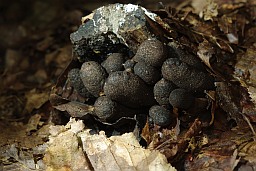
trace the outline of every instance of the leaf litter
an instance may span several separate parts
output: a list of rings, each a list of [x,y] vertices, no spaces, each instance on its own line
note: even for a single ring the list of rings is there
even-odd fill
[[[50,136],[49,147],[46,151],[44,159],[47,167],[46,170],[59,170],[63,169],[80,170],[129,170],[168,170],[172,171],[176,170],[167,161],[164,155],[157,151],[145,149],[141,147],[133,133],[127,133],[120,136],[111,136],[108,139],[103,131],[98,134],[90,135],[90,130],[86,129],[84,131],[84,125],[82,121],[75,121],[75,119],[71,119],[69,123],[65,127],[61,126],[52,126],[50,132],[54,132],[54,134]],[[79,142],[80,142],[82,146],[78,146]]]

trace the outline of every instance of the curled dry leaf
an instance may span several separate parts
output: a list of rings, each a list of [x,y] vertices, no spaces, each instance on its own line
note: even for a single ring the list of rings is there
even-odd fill
[[[176,155],[178,151],[177,138],[178,135],[175,129],[170,130],[166,129],[163,129],[162,132],[158,132],[158,134],[154,134],[153,136],[153,140],[149,146],[150,149],[150,146],[155,146],[154,149],[158,150],[168,158],[172,157]]]
[[[192,0],[191,3],[192,8],[193,8],[195,13],[198,14],[204,10],[205,6],[207,6],[207,3],[210,1],[200,0]]]
[[[245,160],[250,162],[251,163],[256,163],[256,142],[254,141],[250,141],[252,142],[246,142],[240,145],[240,149],[241,148],[239,152],[239,156],[244,157]]]
[[[231,152],[233,153],[229,154],[221,154],[221,152],[220,150],[224,150],[219,148],[219,150],[216,149],[208,149],[208,151],[203,151],[201,155],[194,159],[193,162],[187,161],[186,160],[185,166],[185,170],[189,171],[196,170],[220,170],[229,171],[234,170],[234,169],[237,165],[239,161],[240,160],[235,158],[237,158],[237,150],[232,150]]]
[[[234,119],[238,125],[243,125],[244,123],[244,121],[241,115],[241,109],[239,105],[240,96],[237,91],[238,89],[239,91],[239,86],[235,86],[233,85],[231,86],[224,82],[216,82],[216,98],[219,106],[225,111],[229,114],[229,118],[232,119]]]
[[[74,119],[71,119],[69,123],[67,125],[65,129],[63,129],[63,126],[53,126],[49,129],[52,134],[50,137],[47,150],[46,151],[44,158],[44,162],[46,166],[46,170],[50,171],[51,170],[71,170],[78,171],[80,170],[87,171],[91,170],[90,165],[87,161],[82,149],[79,145],[77,134],[80,131],[84,128],[84,125],[81,120],[76,122]]]
[[[44,170],[45,168],[41,156],[43,156],[44,152],[46,148],[45,140],[47,140],[49,135],[49,125],[41,125],[43,124],[40,120],[41,116],[38,114],[32,116],[27,124],[23,124],[20,122],[10,122],[6,121],[4,122],[0,122],[0,129],[2,130],[0,133],[0,164],[1,162],[0,170],[10,171],[11,170]],[[38,128],[38,125],[43,127]]]
[[[171,171],[175,171],[176,169],[170,165],[164,155],[157,151],[145,149],[140,146],[133,133],[127,133],[120,136],[113,136],[107,139],[103,131],[98,135],[90,135],[88,131],[84,131],[80,136],[83,144],[83,148],[86,152],[87,156],[91,163],[93,168],[97,171],[104,170],[108,171],[117,170],[128,170],[147,171],[156,170]]]
[[[202,61],[211,69],[212,69],[211,67],[210,60],[213,56],[215,52],[215,51],[212,45],[206,40],[203,41],[203,42],[199,44],[198,49],[198,50],[197,54]]]
[[[66,102],[68,103],[57,105],[59,106],[53,106],[57,109],[61,111],[66,111],[73,117],[82,117],[88,114],[91,114],[93,110],[93,106],[92,106],[85,104],[77,102],[72,101],[70,102]]]
[[[255,105],[256,103],[256,61],[255,55],[256,51],[256,44],[255,44],[248,48],[246,52],[238,55],[237,62],[235,66],[234,78],[235,77],[240,82],[242,86],[248,89],[248,92],[251,98],[252,102],[254,102]]]
[[[189,145],[189,143],[193,137],[197,136],[202,130],[202,123],[198,118],[196,119],[195,119],[193,123],[184,135],[183,137],[179,137],[178,142],[178,147],[177,154],[174,156],[172,156],[168,159],[169,161],[173,159],[173,161],[175,161],[179,158],[184,155],[185,152]]]
[[[30,118],[28,122],[26,130],[27,132],[34,131],[38,129],[38,125],[40,124],[41,115],[37,114],[36,114],[31,117]]]
[[[0,155],[1,161],[2,167],[1,165],[1,170],[7,171],[22,170],[26,171],[39,170],[44,170],[45,168],[43,163],[42,160],[38,160],[33,156],[35,156],[43,153],[37,153],[38,146],[37,148],[36,146],[33,150],[31,149],[19,148],[18,145],[13,144],[5,147],[1,147],[2,154]],[[45,148],[41,146],[42,151]]]
[[[75,119],[71,119],[64,129],[63,126],[52,126],[50,131],[52,135],[48,144],[49,145],[45,155],[44,160],[48,170],[58,170],[62,169],[81,170],[92,170],[99,171],[103,170],[107,171],[118,170],[126,170],[149,171],[153,170],[170,171],[176,171],[176,169],[169,164],[165,156],[159,152],[154,150],[145,149],[141,147],[133,133],[127,133],[120,136],[113,136],[109,138],[106,137],[104,131],[99,134],[90,135],[90,130],[84,130],[84,125],[81,120],[75,121]],[[82,142],[81,146],[79,142]]]
[[[191,5],[194,9],[194,12],[198,14],[199,14],[200,18],[202,18],[206,21],[209,20],[214,20],[212,19],[218,15],[218,6],[214,0],[193,0],[191,1]]]
[[[213,132],[213,134],[209,136],[208,142],[207,146],[202,145],[202,149],[200,149],[200,152],[193,156],[189,155],[185,162],[185,169],[188,170],[228,170],[226,171],[233,170],[254,170],[249,168],[255,166],[256,161],[255,160],[255,155],[256,143],[252,138],[253,134],[245,127],[242,129],[237,127],[231,131],[227,131],[222,133]]]
[[[218,15],[218,5],[213,1],[215,0],[206,0],[207,4],[206,5],[202,11],[200,11],[199,16],[205,20],[206,21],[211,20]]]
[[[30,113],[33,109],[37,109],[41,107],[43,104],[49,100],[49,95],[48,91],[40,92],[39,93],[36,89],[32,89],[32,90],[26,93],[25,95],[27,99],[26,105],[25,109]]]
[[[150,132],[148,120],[147,121],[143,129],[142,130],[141,137],[147,142],[147,146],[152,140],[152,137]]]
[[[147,125],[144,127],[142,133],[142,137],[145,138],[149,137],[150,142],[146,140],[148,144],[148,149],[154,149],[159,151],[167,157],[167,158],[172,157],[177,154],[178,149],[177,142],[178,136],[180,132],[180,122],[177,118],[177,122],[175,127],[171,129],[164,129],[160,130],[160,127],[155,127],[155,129],[148,130],[148,132],[144,131],[147,130]]]

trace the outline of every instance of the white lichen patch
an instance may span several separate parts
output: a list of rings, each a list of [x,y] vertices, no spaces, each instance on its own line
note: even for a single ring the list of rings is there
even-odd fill
[[[113,4],[101,7],[97,9],[87,16],[83,17],[82,20],[83,24],[81,29],[71,34],[71,41],[76,42],[85,39],[94,35],[98,33],[105,34],[109,32],[113,33],[121,40],[127,45],[124,37],[122,36],[128,31],[136,30],[140,29],[146,25],[146,21],[145,14],[154,21],[157,15],[149,11],[144,8],[137,5],[129,4],[122,4],[116,3],[118,4]],[[89,26],[92,29],[88,29]]]
[[[93,19],[96,26],[98,26],[100,31],[103,32],[113,31],[114,33],[118,34],[118,33],[120,29],[122,30],[123,25],[127,24],[125,25],[133,24],[132,22],[136,21],[136,19],[142,21],[145,19],[144,14],[151,18],[152,20],[156,20],[153,18],[157,15],[153,13],[140,6],[131,4],[123,5],[125,4],[111,4],[113,5],[104,6],[96,10],[94,13],[95,14],[99,13],[101,17],[95,20],[95,16]],[[138,16],[135,16],[136,14],[140,14],[139,19]],[[133,25],[134,28],[137,25]]]

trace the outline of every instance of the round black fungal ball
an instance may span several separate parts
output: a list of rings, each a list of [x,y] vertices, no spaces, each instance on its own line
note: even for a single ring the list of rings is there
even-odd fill
[[[80,69],[76,68],[72,69],[71,69],[68,74],[68,79],[72,87],[81,95],[85,97],[87,97],[91,96],[91,95],[85,87],[82,80],[80,76]]]
[[[96,115],[100,120],[105,121],[110,119],[114,117],[117,113],[117,103],[113,101],[107,97],[106,96],[102,96],[97,98],[94,104],[94,111]]]
[[[169,103],[174,107],[183,109],[187,109],[194,103],[195,99],[192,94],[190,94],[187,90],[179,88],[180,89],[176,89],[171,92],[169,98]]]
[[[170,111],[165,108],[161,106],[155,105],[156,106],[152,106],[149,110],[149,115],[152,119],[155,124],[161,126],[165,127],[166,126],[170,125],[171,121],[171,111]]]
[[[104,87],[104,91],[105,95],[109,97],[109,98],[118,102],[126,106],[128,106],[132,108],[137,108],[143,106],[151,106],[156,103],[153,96],[153,92],[151,88],[147,86],[145,82],[136,75],[133,73],[125,71],[118,71],[110,74],[108,78],[106,80]]]
[[[139,62],[135,64],[134,69],[134,73],[137,75],[144,81],[148,84],[152,85],[156,83],[159,79],[160,81],[161,76],[161,72],[157,69],[154,67],[143,62]]]
[[[133,71],[134,66],[136,63],[134,60],[130,59],[128,59],[128,61],[127,59],[123,65],[126,71]]]
[[[212,89],[214,86],[213,82],[213,78],[209,75],[208,74],[191,67],[190,67],[185,63],[176,58],[169,58],[163,63],[162,68],[162,72],[163,78],[173,82],[176,85],[181,88],[182,88],[193,91],[202,91],[206,89]]]
[[[122,117],[133,117],[134,115],[139,113],[141,111],[131,109],[124,106],[112,100],[106,96],[102,96],[97,98],[94,104],[94,112],[97,117],[102,121],[113,122],[121,118]]]
[[[73,68],[75,69],[71,69],[68,73],[68,80],[70,81],[71,85],[72,86],[76,89],[80,89],[80,88],[84,87],[83,83],[80,76],[80,69],[78,68]]]
[[[133,59],[137,62],[144,62],[155,67],[160,67],[167,57],[167,52],[166,48],[164,44],[158,40],[154,39],[156,40],[147,40],[142,43],[141,44],[138,49],[136,54]]]
[[[169,103],[169,96],[171,92],[172,91],[178,87],[173,83],[172,82],[167,80],[163,78],[157,82],[154,87],[154,97],[159,104],[162,105],[168,105]]]
[[[170,47],[170,51],[169,56],[171,57],[180,59],[183,63],[184,62],[189,65],[199,70],[205,71],[204,65],[203,64],[199,58],[194,55],[190,54],[183,49],[182,46],[179,45],[174,42],[172,42],[168,44]]]
[[[106,77],[106,73],[103,67],[96,62],[94,61],[84,62],[83,64],[80,71],[80,75],[84,85],[87,89],[93,96],[98,97],[103,88]]]
[[[119,53],[114,53],[110,55],[109,55],[106,60],[101,63],[101,64],[105,69],[107,72],[108,73],[114,72],[116,71],[120,71],[124,70],[124,66],[123,65],[124,61],[124,57],[123,54]]]

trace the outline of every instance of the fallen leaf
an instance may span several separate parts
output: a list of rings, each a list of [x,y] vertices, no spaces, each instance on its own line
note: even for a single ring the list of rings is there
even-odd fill
[[[204,9],[207,5],[207,1],[203,0],[193,0],[191,1],[191,5],[194,9],[194,11],[197,15],[198,14],[204,10]]]
[[[220,149],[209,149],[209,151],[203,151],[202,154],[199,154],[198,157],[194,158],[192,162],[188,160],[186,160],[185,165],[185,170],[189,171],[196,170],[215,170],[230,171],[234,170],[240,160],[235,158],[237,158],[237,149],[230,151],[234,153],[228,154],[221,154],[220,150],[224,150],[219,148]]]
[[[218,5],[213,1],[215,0],[207,0],[207,5],[202,12],[202,14],[201,18],[202,18],[206,21],[210,20],[213,21],[213,18],[217,16],[218,14]],[[200,17],[200,14],[199,15]]]
[[[37,130],[37,128],[39,124],[41,117],[41,115],[40,114],[36,114],[31,117],[30,118],[27,125],[26,132],[29,133],[31,131]]]
[[[152,149],[157,150],[163,154],[168,158],[175,156],[177,154],[178,148],[177,142],[179,133],[180,133],[180,122],[177,118],[177,122],[175,127],[171,129],[164,129],[160,130],[159,127],[155,127],[155,129],[148,130],[151,131],[148,133],[150,137],[150,142],[148,145],[147,149]],[[144,128],[145,130],[145,127]]]
[[[37,164],[36,160],[34,160],[33,153],[27,151],[29,150],[25,149],[21,149],[17,146],[15,144],[11,144],[13,145],[8,146],[1,155],[1,159],[5,158],[6,159],[3,163],[3,159],[1,162],[3,164],[1,168],[2,169],[6,171],[22,170],[29,171],[36,170],[40,170],[44,169],[44,166],[38,163],[42,162],[40,160]],[[8,160],[13,161],[7,164]]]
[[[240,82],[242,86],[247,88],[250,95],[252,101],[256,104],[256,60],[255,56],[256,52],[256,44],[253,45],[247,49],[245,53],[242,53],[238,54],[237,61],[235,68],[234,77]]]
[[[136,139],[133,133],[127,133],[120,136],[113,136],[109,138],[106,138],[105,133],[101,131],[99,135],[90,135],[88,131],[87,131],[80,135],[83,144],[83,148],[85,151],[95,171],[99,171],[103,170],[107,171],[118,170],[126,170],[149,171],[157,170],[166,171],[175,171],[176,169],[170,165],[167,161],[166,157],[158,151],[146,149],[142,148]]]
[[[4,131],[0,131],[0,161],[2,165],[0,170],[22,170],[26,171],[37,170],[45,170],[45,167],[42,161],[42,157],[45,152],[46,146],[45,142],[48,138],[49,134],[49,125],[44,125],[38,130],[37,125],[42,123],[39,122],[40,116],[38,115],[33,115],[28,124],[24,124],[21,122],[0,122],[0,129]],[[31,129],[33,132],[28,133]]]
[[[176,169],[169,164],[165,156],[156,150],[151,150],[142,148],[133,133],[127,133],[120,136],[111,136],[108,139],[103,131],[98,134],[91,135],[89,129],[84,130],[84,125],[81,119],[77,121],[71,118],[69,122],[65,127],[61,126],[51,126],[50,130],[51,134],[44,160],[47,167],[46,170],[92,170],[99,171],[126,170],[149,171],[161,170],[162,171],[176,171]]]
[[[241,109],[238,103],[240,100],[239,90],[239,86],[232,85],[232,86],[224,82],[216,82],[216,99],[218,104],[222,109],[228,113],[229,117],[229,119],[227,120],[234,119],[238,125],[244,125],[245,123],[241,115]]]
[[[217,16],[218,14],[218,7],[217,3],[214,2],[214,0],[193,0],[191,3],[192,7],[194,8],[195,12],[199,14],[200,18],[202,18],[206,21],[210,20],[213,21],[213,18]]]
[[[73,101],[69,102],[68,102],[64,104],[61,104],[53,107],[61,111],[66,111],[73,117],[82,117],[88,114],[92,114],[94,109],[94,107],[90,105],[85,104]]]
[[[239,156],[245,157],[244,158],[245,160],[250,162],[251,163],[256,163],[256,142],[254,141],[250,141],[252,142],[247,142],[240,145]]]
[[[79,145],[79,141],[77,135],[77,133],[81,131],[84,127],[84,125],[82,121],[77,121],[77,122],[73,119],[71,119],[69,123],[67,125],[65,129],[63,129],[63,126],[54,126],[50,127],[50,132],[53,133],[49,138],[48,148],[47,149],[44,157],[44,161],[46,166],[46,170],[48,171],[55,170],[69,170],[78,171],[82,170],[85,171],[89,171],[91,170],[90,165],[87,161],[85,155],[82,150],[82,149]],[[58,128],[61,127],[61,129]]]
[[[215,49],[213,47],[208,41],[204,39],[204,41],[203,42],[199,44],[198,49],[198,50],[197,54],[202,61],[211,69],[212,69],[210,62],[211,58],[212,58],[214,53],[215,53]]]
[[[142,130],[141,137],[147,142],[147,146],[152,140],[152,137],[151,136],[149,127],[148,120],[147,121],[143,129]]]
[[[43,104],[49,100],[49,93],[48,91],[40,92],[39,92],[35,89],[33,89],[28,92],[26,92],[25,96],[27,100],[25,108],[28,113],[29,113],[34,109],[39,109]]]

